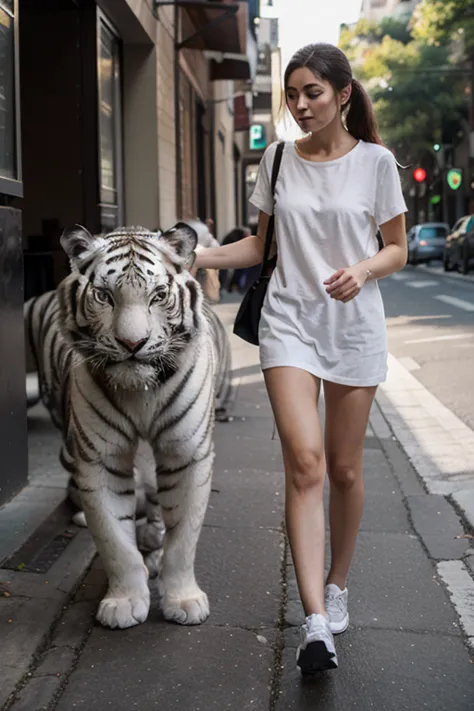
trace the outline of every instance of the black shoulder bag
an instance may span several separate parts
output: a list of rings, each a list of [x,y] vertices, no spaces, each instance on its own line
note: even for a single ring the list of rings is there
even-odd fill
[[[242,301],[234,323],[233,332],[242,339],[254,345],[259,345],[258,333],[262,307],[270,279],[276,264],[276,256],[270,259],[270,253],[274,232],[275,217],[273,213],[269,219],[265,241],[264,254],[259,276],[249,288]],[[277,146],[274,158],[271,179],[271,190],[273,196],[281,162],[285,142],[280,142]]]

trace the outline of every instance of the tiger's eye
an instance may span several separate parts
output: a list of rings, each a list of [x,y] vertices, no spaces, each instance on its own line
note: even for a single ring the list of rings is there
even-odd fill
[[[94,288],[94,297],[99,303],[103,305],[108,304],[112,306],[114,305],[113,300],[109,292],[103,289]]]

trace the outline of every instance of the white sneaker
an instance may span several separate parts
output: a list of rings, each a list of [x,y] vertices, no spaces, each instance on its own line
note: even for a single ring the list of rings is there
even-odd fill
[[[333,634],[339,634],[343,632],[347,629],[349,623],[348,604],[348,591],[347,587],[342,591],[336,584],[327,584],[325,591],[325,606],[329,621],[329,626]]]
[[[333,636],[329,626],[328,620],[323,614],[312,614],[306,618],[306,622],[302,625],[300,630],[301,640],[297,650],[297,665],[303,674],[313,674],[320,671],[337,668],[338,664],[335,648]]]

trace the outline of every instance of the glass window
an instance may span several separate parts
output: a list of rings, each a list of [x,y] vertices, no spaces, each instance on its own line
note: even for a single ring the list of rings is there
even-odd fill
[[[15,77],[14,54],[14,20],[12,15],[4,9],[0,3],[0,177],[11,179],[17,179],[17,173],[15,115]],[[5,7],[10,4],[4,2]]]
[[[422,227],[420,230],[419,235],[420,239],[423,239],[429,241],[434,239],[443,238],[447,236],[447,228],[441,225],[436,226]]]
[[[98,63],[99,103],[99,159],[101,215],[102,229],[109,230],[117,226],[122,220],[121,177],[121,108],[120,85],[120,40],[102,19],[99,22]]]

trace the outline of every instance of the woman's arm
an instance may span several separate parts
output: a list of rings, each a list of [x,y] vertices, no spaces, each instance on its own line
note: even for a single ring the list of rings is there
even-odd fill
[[[360,263],[362,268],[369,269],[371,273],[367,279],[380,279],[404,268],[407,262],[407,248],[406,225],[405,214],[401,214],[379,227],[382,234],[384,246],[375,256]]]
[[[265,241],[269,217],[266,213],[260,211],[258,220],[257,235],[244,238],[235,243],[208,249],[201,249],[196,252],[196,258],[192,268],[219,269],[245,268],[260,264],[263,260]]]
[[[370,279],[380,279],[402,269],[407,263],[407,245],[405,215],[401,214],[380,226],[385,246],[372,258],[362,261],[346,269],[339,270],[323,283],[327,286],[326,292],[334,299],[347,302],[356,296],[366,281]]]

